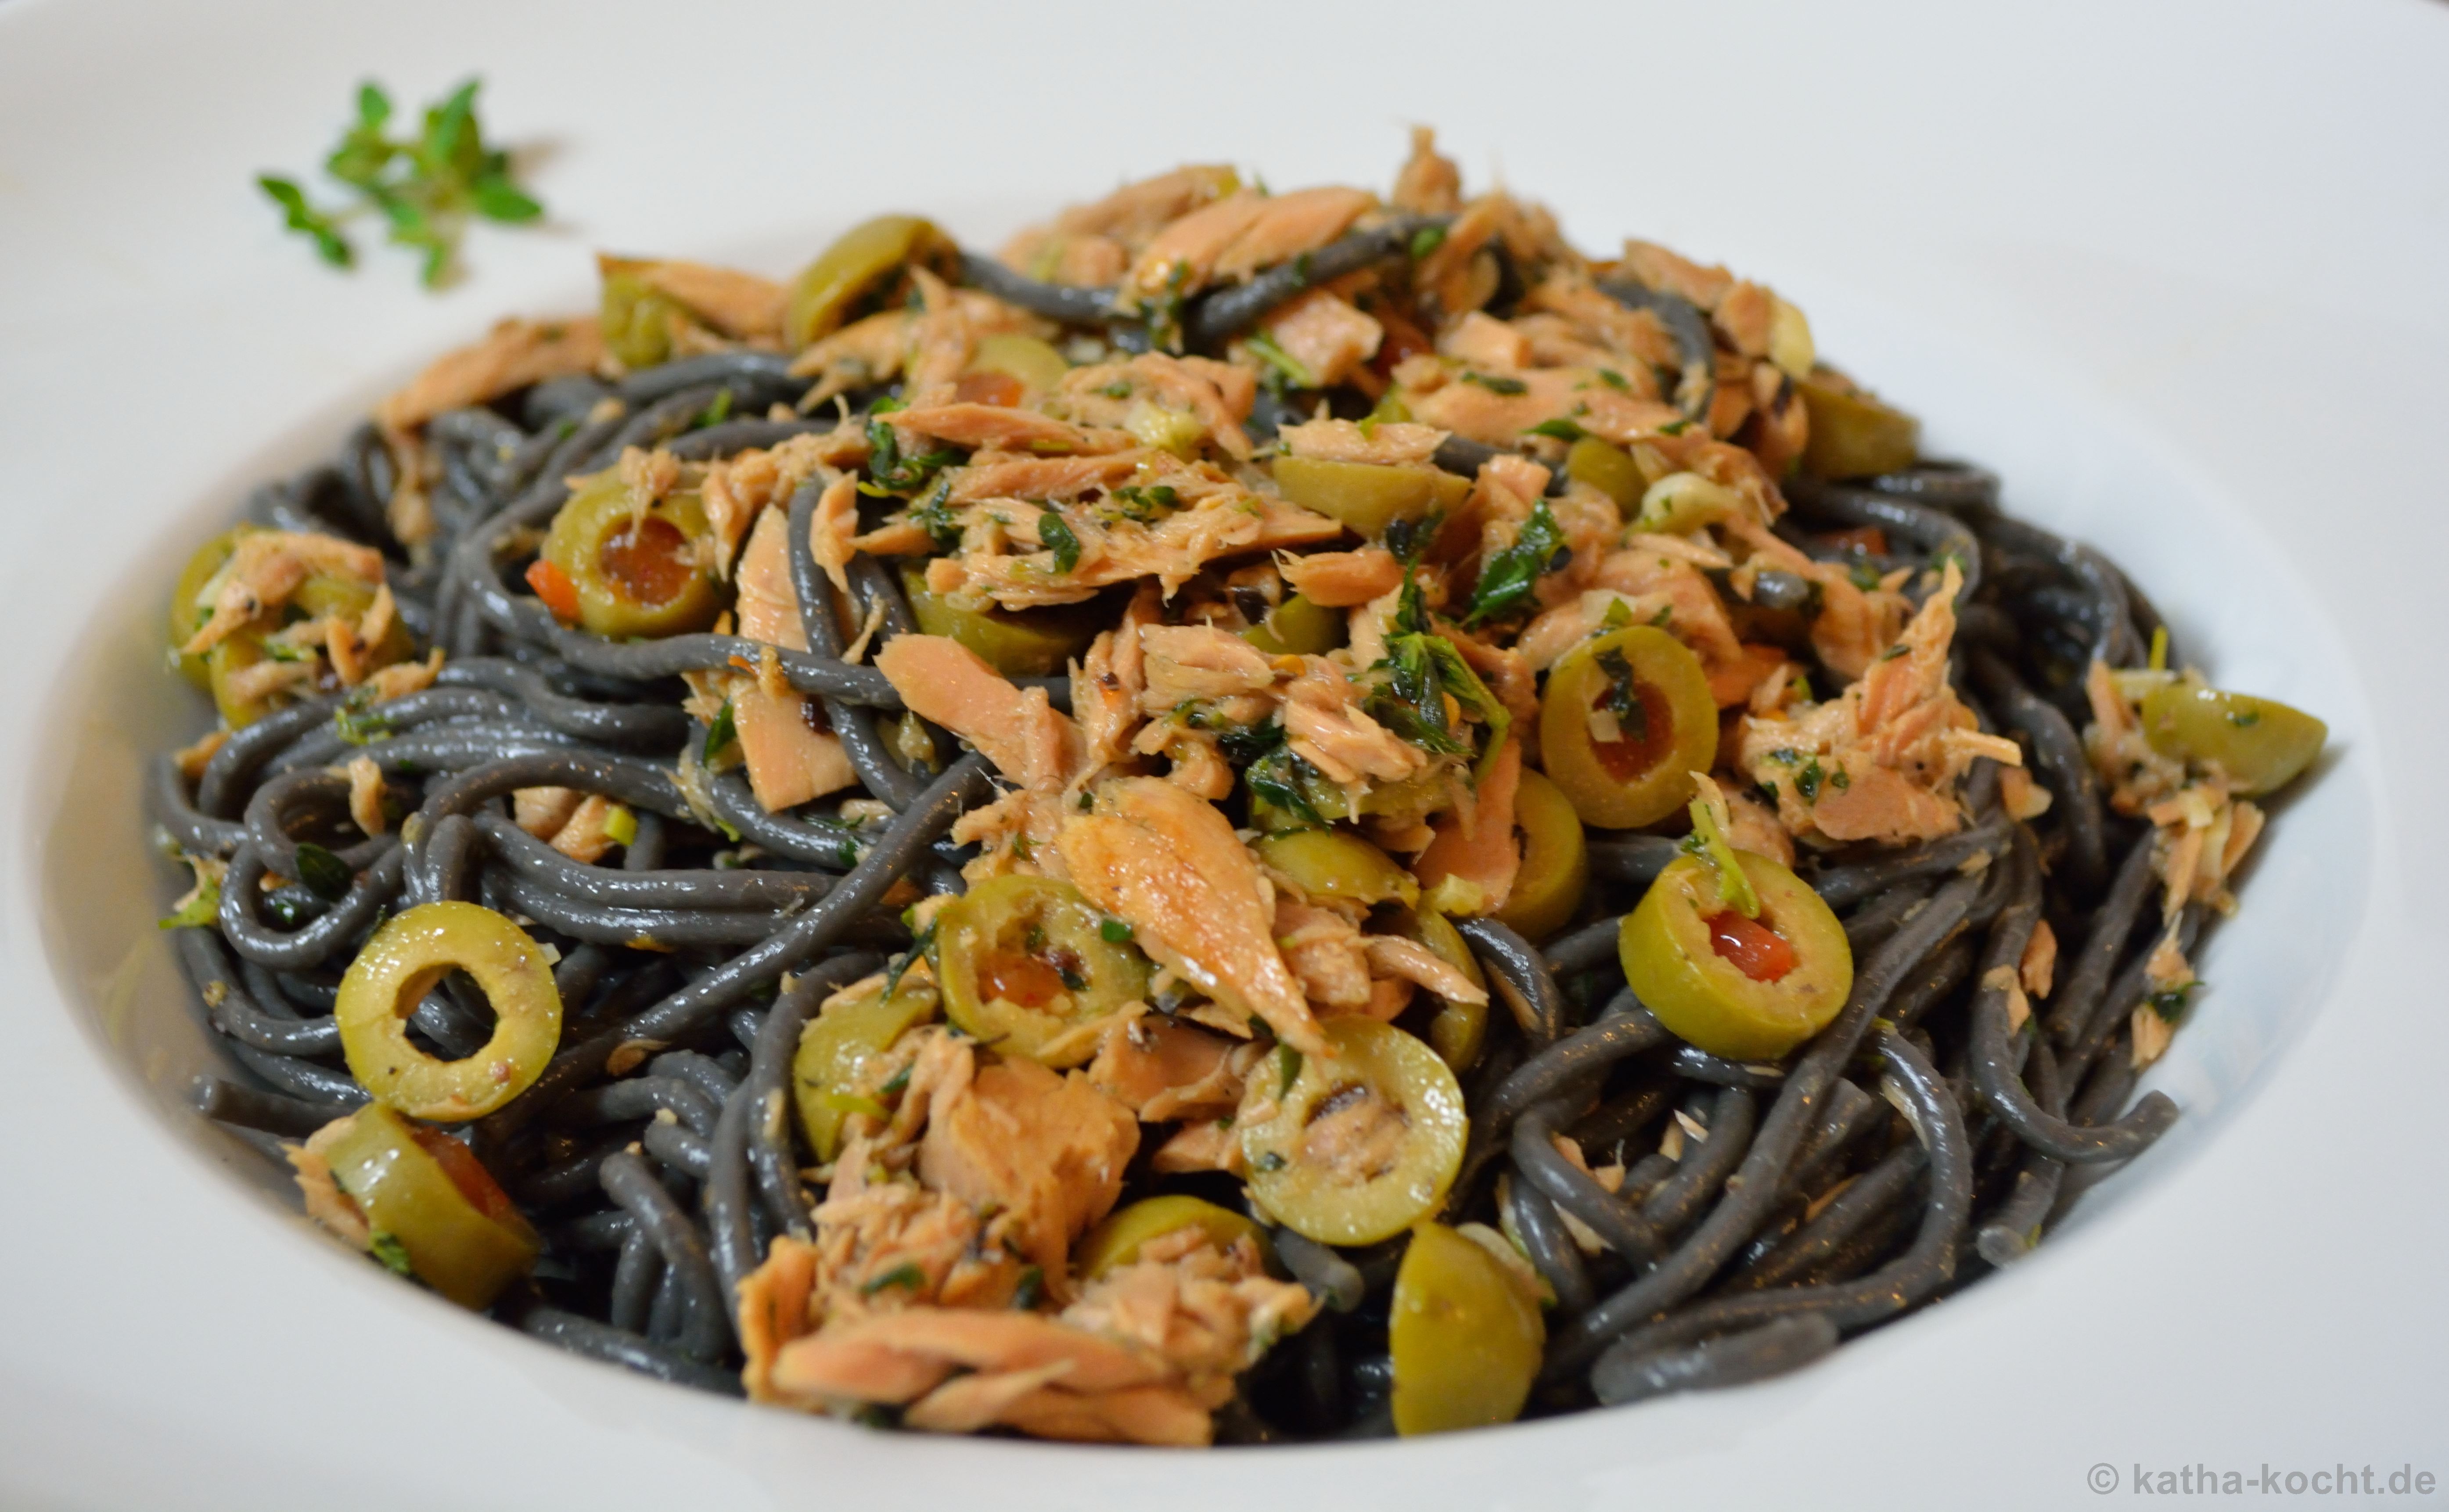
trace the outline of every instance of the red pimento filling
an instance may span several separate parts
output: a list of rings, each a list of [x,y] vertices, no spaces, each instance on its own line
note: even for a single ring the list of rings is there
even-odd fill
[[[1020,405],[1026,391],[1020,380],[1009,373],[988,371],[963,374],[956,380],[955,401],[1001,407],[1012,407]]]
[[[1612,741],[1592,741],[1592,750],[1601,767],[1616,781],[1629,783],[1644,777],[1671,753],[1674,740],[1673,714],[1664,695],[1649,684],[1634,680],[1632,684],[1641,717],[1638,720],[1619,718],[1618,725],[1623,738]]]
[[[685,535],[667,521],[650,516],[636,525],[622,528],[604,542],[598,559],[603,571],[630,602],[652,605],[665,603],[678,597],[696,571],[695,557]]]
[[[485,1217],[499,1223],[513,1212],[512,1204],[487,1169],[461,1141],[434,1130],[412,1124],[408,1128],[419,1147],[435,1159],[463,1196]]]
[[[1012,951],[993,949],[984,952],[977,968],[977,990],[982,1001],[991,1002],[1000,999],[1025,1008],[1043,1008],[1067,989],[1057,969],[1032,956]]]
[[[1761,922],[1727,909],[1707,919],[1714,953],[1733,965],[1751,981],[1768,983],[1778,981],[1792,970],[1799,962],[1792,945]]]

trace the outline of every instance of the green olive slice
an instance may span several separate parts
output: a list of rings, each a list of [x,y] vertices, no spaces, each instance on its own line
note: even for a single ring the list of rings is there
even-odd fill
[[[1294,883],[1308,898],[1333,897],[1372,905],[1391,901],[1409,906],[1417,902],[1419,884],[1379,847],[1357,835],[1329,830],[1305,830],[1266,836],[1253,846],[1261,861]]]
[[[1515,799],[1515,823],[1522,836],[1522,859],[1513,890],[1495,918],[1533,941],[1542,940],[1563,927],[1579,908],[1588,884],[1589,871],[1584,827],[1570,799],[1553,781],[1535,770],[1524,770]]]
[[[1425,1222],[1415,1229],[1397,1273],[1389,1320],[1393,1380],[1391,1406],[1398,1434],[1411,1436],[1503,1424],[1518,1418],[1540,1367],[1546,1334],[1538,1305],[1498,1259],[1474,1239],[1442,1225]]]
[[[905,566],[900,577],[920,632],[955,639],[1009,677],[1059,675],[1070,660],[1083,654],[1110,617],[1094,603],[1024,611],[958,607],[946,596],[928,590],[921,571]]]
[[[335,1183],[357,1207],[378,1250],[386,1239],[396,1244],[413,1273],[443,1296],[470,1310],[484,1310],[510,1283],[530,1271],[540,1248],[538,1236],[471,1151],[446,1135],[411,1124],[378,1102],[369,1105],[317,1136],[311,1147],[328,1162]]]
[[[1470,490],[1470,480],[1427,465],[1386,465],[1283,455],[1273,463],[1273,475],[1279,490],[1290,502],[1335,519],[1364,537],[1380,538],[1396,521],[1417,521],[1437,510],[1451,515]]]
[[[1294,655],[1322,655],[1343,644],[1347,634],[1347,622],[1343,612],[1319,604],[1297,592],[1267,612],[1261,622],[1243,631],[1242,637],[1268,656]]]
[[[240,539],[259,527],[243,525],[214,536],[193,553],[178,577],[169,601],[167,638],[169,651],[182,676],[201,689],[211,688],[205,655],[184,653],[181,649],[212,616],[213,604],[203,601],[203,594],[234,554]]]
[[[606,471],[586,482],[555,516],[540,554],[566,576],[575,589],[581,625],[589,632],[611,639],[658,638],[702,630],[722,611],[722,597],[711,565],[710,532],[698,494],[685,491],[659,500],[641,516],[633,507],[628,489],[613,471]]]
[[[2264,794],[2286,784],[2316,759],[2327,736],[2323,720],[2276,700],[2220,691],[2194,681],[2178,681],[2155,690],[2144,699],[2141,710],[2142,730],[2153,750],[2166,756],[2218,766],[2239,794]]]
[[[544,950],[508,917],[472,903],[446,901],[415,906],[384,923],[366,942],[343,977],[334,1008],[349,1070],[376,1101],[415,1118],[444,1121],[469,1120],[495,1110],[522,1092],[541,1074],[558,1043],[563,1007]],[[408,1039],[405,1021],[431,989],[454,969],[470,974],[494,1010],[496,1024],[489,1042],[464,1060],[445,1061],[430,1056]]]
[[[1697,655],[1663,630],[1644,625],[1617,630],[1585,641],[1556,661],[1541,698],[1541,765],[1587,825],[1620,830],[1651,824],[1686,805],[1695,792],[1691,773],[1709,771],[1716,756],[1718,711]],[[1614,720],[1618,738],[1602,742],[1592,734],[1592,710],[1604,707]]]
[[[1776,1061],[1818,1032],[1841,1012],[1853,982],[1853,961],[1842,927],[1825,902],[1788,869],[1766,857],[1740,850],[1732,852],[1761,903],[1757,918],[1744,919],[1721,898],[1715,872],[1697,856],[1681,856],[1663,871],[1619,929],[1619,954],[1628,986],[1671,1032],[1701,1049],[1733,1061]]]
[[[1366,1244],[1389,1237],[1437,1210],[1458,1170],[1467,1129],[1462,1094],[1453,1072],[1428,1044],[1392,1025],[1359,1017],[1337,1017],[1320,1026],[1332,1055],[1301,1057],[1285,1048],[1253,1074],[1237,1120],[1252,1192],[1270,1214],[1303,1236],[1330,1244]],[[1291,1060],[1302,1063],[1287,1086],[1282,1072]]]
[[[1083,1281],[1093,1280],[1115,1268],[1134,1262],[1147,1242],[1192,1226],[1205,1231],[1219,1250],[1226,1250],[1244,1236],[1264,1244],[1258,1225],[1246,1216],[1188,1195],[1173,1194],[1141,1199],[1109,1215],[1080,1240],[1073,1254],[1074,1269]]]
[[[929,220],[909,215],[886,215],[860,223],[835,240],[797,277],[790,293],[784,322],[786,340],[792,349],[804,347],[842,325],[860,300],[913,261],[937,262],[949,256],[953,243]]]
[[[986,881],[945,909],[936,921],[937,971],[946,1016],[961,1029],[1004,1053],[1026,1056],[1058,1068],[1085,1063],[1099,1048],[1093,1026],[1146,995],[1152,968],[1117,922],[1107,919],[1072,884],[1050,878],[1013,874]]]
[[[1425,1032],[1430,1046],[1459,1076],[1478,1062],[1485,1043],[1489,1006],[1487,1001],[1467,1004],[1434,995],[1430,1000],[1433,1009]],[[1485,973],[1452,921],[1434,911],[1406,908],[1395,913],[1385,926],[1388,931],[1421,945],[1485,992],[1487,988]]]
[[[1631,454],[1596,437],[1585,436],[1575,439],[1567,453],[1565,469],[1569,478],[1598,488],[1625,510],[1635,507],[1649,483]]]
[[[840,1149],[842,1124],[852,1112],[885,1114],[888,1110],[857,1090],[868,1062],[891,1047],[908,1030],[935,1017],[940,995],[917,974],[905,974],[887,997],[879,981],[870,991],[847,991],[829,1000],[803,1029],[793,1061],[794,1100],[802,1129],[820,1164],[833,1162]]]
[[[1918,458],[1919,422],[1914,416],[1887,405],[1829,369],[1820,369],[1795,382],[1807,412],[1807,437],[1802,462],[1805,470],[1821,477],[1844,478],[1896,471],[1912,466]]]

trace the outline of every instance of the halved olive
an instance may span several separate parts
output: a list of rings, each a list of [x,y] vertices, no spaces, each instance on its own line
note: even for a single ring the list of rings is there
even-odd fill
[[[472,903],[444,901],[413,907],[383,924],[365,943],[342,978],[334,1011],[349,1070],[376,1100],[415,1118],[463,1121],[493,1111],[525,1090],[542,1073],[559,1041],[562,1007],[550,965],[536,943],[508,917]],[[453,970],[465,970],[496,1012],[495,1028],[486,1043],[465,1059],[445,1062],[429,1055],[408,1039],[405,1021],[432,988]]]
[[[954,249],[951,240],[929,220],[904,214],[874,218],[844,233],[800,273],[793,285],[785,316],[785,335],[791,349],[802,348],[842,325],[858,301],[912,262],[939,263],[948,260]]]
[[[1019,403],[1029,403],[1053,391],[1071,366],[1051,344],[1032,335],[1000,332],[979,337],[966,371],[971,374],[1002,374],[1019,383]]]
[[[1496,919],[1535,942],[1563,927],[1579,908],[1588,884],[1589,871],[1583,825],[1570,799],[1555,783],[1536,770],[1523,770],[1515,801],[1515,823],[1523,838],[1522,859],[1514,885]]]
[[[1434,996],[1435,1010],[1427,1024],[1426,1041],[1457,1075],[1470,1069],[1478,1060],[1485,1043],[1488,1002],[1463,1003]],[[1441,913],[1406,908],[1388,922],[1387,931],[1419,944],[1486,992],[1487,981],[1481,967],[1456,927]]]
[[[186,654],[180,650],[212,616],[213,606],[203,595],[235,552],[239,539],[259,527],[243,524],[211,538],[195,551],[181,571],[169,600],[167,639],[169,650],[181,675],[201,690],[212,686],[204,654]]]
[[[1618,830],[1652,823],[1688,803],[1694,792],[1691,774],[1712,768],[1718,735],[1717,708],[1696,654],[1659,628],[1634,625],[1584,641],[1556,662],[1542,696],[1540,732],[1543,767],[1586,824]],[[1595,710],[1613,719],[1617,738],[1602,741],[1591,730]]]
[[[1538,1305],[1500,1261],[1475,1240],[1442,1225],[1425,1222],[1415,1229],[1397,1273],[1389,1320],[1393,1378],[1391,1405],[1397,1433],[1407,1436],[1497,1425],[1518,1418],[1540,1368],[1546,1334]]]
[[[267,696],[241,694],[234,675],[267,660],[260,630],[249,626],[236,631],[213,645],[201,659],[217,710],[231,730],[241,729],[278,707],[278,700]]]
[[[1790,871],[1768,857],[1737,849],[1733,853],[1759,898],[1760,913],[1748,919],[1722,900],[1715,871],[1698,856],[1681,856],[1663,871],[1619,929],[1619,955],[1628,986],[1671,1032],[1699,1048],[1732,1061],[1776,1061],[1821,1030],[1841,1012],[1853,982],[1853,962],[1843,928],[1826,904]]]
[[[1596,437],[1584,436],[1573,441],[1567,453],[1565,469],[1569,478],[1594,486],[1610,496],[1621,508],[1630,508],[1638,503],[1649,483],[1635,460],[1629,452]]]
[[[1822,477],[1845,478],[1894,471],[1912,466],[1918,457],[1919,422],[1914,416],[1885,404],[1841,373],[1823,367],[1795,381],[1808,416],[1808,433],[1802,463],[1807,471]]]
[[[1205,1230],[1220,1250],[1226,1250],[1244,1236],[1264,1243],[1258,1225],[1246,1216],[1187,1195],[1158,1196],[1137,1201],[1109,1215],[1080,1240],[1073,1254],[1074,1269],[1082,1280],[1092,1280],[1112,1269],[1134,1262],[1147,1242],[1186,1228],[1196,1227]]]
[[[1356,835],[1329,830],[1305,830],[1263,837],[1253,847],[1263,864],[1287,877],[1308,896],[1342,898],[1368,904],[1395,901],[1409,907],[1418,900],[1418,882],[1377,846]]]
[[[505,1287],[530,1269],[541,1246],[536,1234],[467,1145],[441,1133],[410,1123],[377,1102],[361,1108],[341,1124],[319,1133],[310,1146],[329,1163],[334,1180],[364,1215],[378,1252],[386,1240],[396,1244],[412,1273],[440,1294],[471,1310],[484,1310]]]
[[[2282,787],[2310,765],[2325,743],[2326,726],[2322,720],[2277,700],[2220,691],[2189,679],[2156,689],[2144,699],[2140,714],[2147,741],[2161,755],[2218,766],[2239,794],[2260,794]]]
[[[1262,622],[1241,632],[1243,638],[1266,655],[1322,655],[1345,643],[1348,626],[1346,616],[1340,611],[1319,604],[1297,592],[1267,612]]]
[[[649,261],[598,256],[602,284],[598,321],[606,345],[627,369],[635,371],[660,364],[670,356],[674,317],[688,318],[686,306],[653,288],[640,271],[653,266]]]
[[[1379,538],[1396,521],[1417,521],[1435,511],[1451,514],[1459,507],[1471,488],[1471,480],[1428,465],[1387,465],[1345,462],[1297,456],[1282,456],[1272,466],[1277,488],[1291,502],[1333,518],[1364,537]]]
[[[1366,1244],[1391,1236],[1437,1209],[1459,1167],[1467,1128],[1462,1094],[1452,1071],[1429,1045],[1390,1024],[1360,1017],[1337,1017],[1320,1026],[1332,1055],[1302,1057],[1286,1048],[1253,1073],[1237,1121],[1252,1191],[1268,1212],[1298,1233],[1326,1244]],[[1301,1062],[1288,1087],[1282,1073],[1293,1062]]]
[[[1070,661],[1084,653],[1109,617],[1094,603],[1017,612],[996,608],[969,609],[955,606],[947,596],[928,591],[921,571],[905,565],[900,578],[921,633],[954,638],[1008,676],[1044,676],[1061,673]]]
[[[1145,999],[1152,970],[1147,959],[1128,939],[1107,939],[1107,919],[1070,882],[1011,873],[983,883],[941,911],[936,924],[938,977],[946,1014],[955,1025],[1004,1053],[1024,1055],[1058,1068],[1084,1063],[1096,1054],[1099,1036],[1087,1030],[1128,1005]]]
[[[886,1050],[909,1029],[936,1016],[940,996],[923,973],[903,975],[889,997],[883,994],[881,981],[835,995],[804,1027],[792,1062],[795,1101],[801,1126],[820,1163],[830,1163],[839,1152],[843,1121],[853,1111],[883,1115],[889,1111],[855,1090],[868,1062]]]
[[[583,628],[609,639],[658,638],[704,629],[722,612],[722,599],[710,564],[709,530],[698,494],[685,490],[658,501],[640,517],[618,475],[608,470],[588,481],[556,514],[540,555],[566,575],[574,588]]]

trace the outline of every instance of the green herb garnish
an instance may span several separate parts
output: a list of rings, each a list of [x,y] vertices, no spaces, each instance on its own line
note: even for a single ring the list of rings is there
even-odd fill
[[[1408,242],[1408,255],[1413,261],[1422,260],[1440,246],[1447,237],[1447,227],[1430,223],[1414,232]]]
[[[393,1234],[383,1231],[373,1231],[369,1236],[368,1253],[387,1269],[402,1277],[413,1277],[415,1273],[410,1258],[400,1240]]]
[[[1521,526],[1513,544],[1491,557],[1481,571],[1464,624],[1469,627],[1509,615],[1532,603],[1537,577],[1564,566],[1572,558],[1561,529],[1543,498]]]
[[[348,896],[355,884],[355,874],[352,869],[332,851],[315,842],[299,842],[295,847],[298,880],[317,895],[330,902],[337,902]]]
[[[1039,514],[1036,524],[1036,533],[1040,546],[1053,553],[1055,572],[1059,574],[1069,574],[1078,565],[1082,547],[1077,535],[1056,511],[1050,508]]]
[[[915,1292],[926,1285],[926,1273],[914,1261],[906,1261],[882,1274],[862,1282],[858,1289],[862,1296],[870,1296],[888,1288],[901,1288]]]
[[[718,755],[737,740],[737,729],[733,704],[727,698],[718,711],[706,733],[701,747],[700,761],[710,766]]]
[[[1500,395],[1514,396],[1527,392],[1527,384],[1521,380],[1505,375],[1485,373],[1475,371],[1465,371],[1460,376],[1461,381],[1475,384]]]
[[[544,207],[513,182],[509,154],[487,146],[474,106],[481,81],[472,79],[424,112],[418,132],[395,139],[387,131],[395,109],[385,90],[370,81],[358,89],[357,119],[324,161],[327,173],[356,192],[356,201],[334,214],[317,210],[296,181],[272,174],[259,175],[258,185],[284,213],[286,227],[312,239],[319,256],[336,266],[353,266],[355,251],[338,227],[344,219],[372,210],[387,221],[389,241],[422,255],[422,282],[433,288],[450,281],[464,228],[472,217],[511,225],[531,222],[542,217]]]

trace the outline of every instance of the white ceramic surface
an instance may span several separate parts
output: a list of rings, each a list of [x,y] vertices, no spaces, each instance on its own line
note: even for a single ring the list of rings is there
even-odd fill
[[[2449,296],[2439,249],[2449,242],[2449,10],[2433,4],[2056,6],[2045,16],[1935,6],[1340,10],[430,5],[409,9],[15,0],[0,11],[0,576],[10,720],[0,730],[0,1019],[11,1054],[0,1130],[0,1507],[1000,1505],[1614,1506],[1662,1504],[2061,1505],[2090,1501],[2092,1466],[2449,1467],[2435,1070],[2448,1054],[2421,886],[2443,825],[2437,661]],[[1768,279],[1812,313],[1823,349],[1928,416],[1933,441],[2000,469],[2014,507],[2098,542],[2132,568],[2216,676],[2322,713],[2335,742],[2318,785],[2287,805],[2204,973],[2214,986],[2156,1077],[2188,1109],[2180,1128],[2034,1260],[1786,1382],[1431,1444],[1200,1459],[876,1436],[665,1389],[557,1355],[417,1294],[312,1238],[267,1199],[252,1156],[183,1114],[177,1094],[207,1053],[150,922],[164,892],[133,803],[142,756],[198,717],[158,669],[155,602],[179,558],[260,477],[316,456],[374,395],[496,315],[582,302],[595,245],[790,266],[826,229],[880,207],[927,207],[975,238],[1124,175],[1199,156],[1256,164],[1276,183],[1384,181],[1410,119],[1437,120],[1475,182],[1492,171],[1557,206],[1583,245],[1644,234]],[[422,98],[481,69],[490,126],[536,152],[550,230],[472,238],[468,284],[433,297],[383,249],[339,278],[281,235],[246,181],[260,167],[310,168],[363,72]]]

